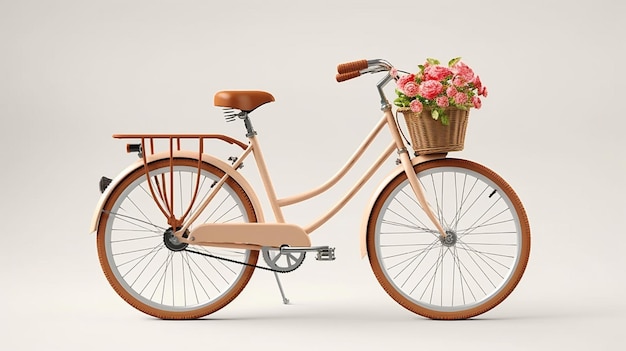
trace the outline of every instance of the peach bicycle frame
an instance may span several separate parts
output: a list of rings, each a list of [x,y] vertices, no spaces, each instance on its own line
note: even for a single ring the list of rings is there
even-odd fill
[[[361,157],[386,124],[389,128],[393,140],[375,162],[346,194],[328,211],[312,223],[303,228],[306,234],[310,234],[334,216],[362,187],[380,167],[385,160],[391,155],[395,148],[398,152],[400,161],[420,204],[441,235],[445,237],[446,233],[432,211],[426,200],[421,186],[413,170],[413,166],[407,150],[401,137],[390,107],[385,107],[383,116],[363,142],[342,168],[329,180],[317,188],[297,195],[278,199],[266,165],[260,145],[255,135],[248,136],[250,143],[233,165],[236,170],[252,152],[270,204],[277,223],[285,223],[284,215],[281,208],[287,206],[305,201],[323,193],[337,184]],[[229,176],[225,174],[216,184],[211,194],[204,200],[193,214],[183,222],[181,229],[177,231],[176,236],[182,235],[205,209]]]

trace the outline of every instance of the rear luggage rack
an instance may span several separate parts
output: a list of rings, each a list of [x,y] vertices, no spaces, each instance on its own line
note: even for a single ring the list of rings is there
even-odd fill
[[[205,140],[216,139],[238,146],[244,150],[247,148],[247,145],[240,141],[225,135],[217,134],[114,134],[113,137],[117,139],[139,139],[139,143],[130,143],[126,145],[126,151],[138,153],[139,158],[143,160],[144,168],[150,193],[159,209],[168,220],[168,224],[173,228],[177,228],[184,220],[191,210],[195,202],[198,191],[202,164],[202,156],[204,152],[204,144]],[[170,168],[173,172],[174,162],[174,153],[182,150],[181,145],[181,140],[197,141],[197,150],[198,170],[195,188],[192,199],[187,208],[179,218],[176,218],[174,211],[174,197],[168,193],[168,188],[165,184],[169,183],[169,190],[173,189],[174,183],[174,175],[171,171],[167,180],[165,174],[158,176],[154,176],[154,185],[150,178],[148,166],[148,158],[157,153],[157,140],[168,145],[158,153],[168,153]],[[101,180],[100,187],[102,192],[108,185],[106,180]]]

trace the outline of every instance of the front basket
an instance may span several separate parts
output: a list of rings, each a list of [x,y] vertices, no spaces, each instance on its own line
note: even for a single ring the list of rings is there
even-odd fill
[[[434,120],[431,116],[431,110],[425,109],[419,113],[414,112],[407,108],[399,108],[398,111],[403,113],[411,139],[413,149],[419,154],[423,154],[444,153],[452,151],[459,151],[463,150],[469,111],[455,108],[449,108],[444,111],[449,120],[449,125],[444,125],[438,120]]]

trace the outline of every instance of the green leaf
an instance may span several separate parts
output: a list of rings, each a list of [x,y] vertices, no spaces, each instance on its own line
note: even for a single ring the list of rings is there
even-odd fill
[[[449,124],[449,120],[447,115],[443,114],[441,116],[441,123],[446,126],[450,125]]]
[[[424,65],[418,65],[418,68],[421,70],[419,71],[423,71],[425,67]]]
[[[431,111],[431,115],[434,120],[438,120],[439,116],[439,112],[435,109],[434,109]]]
[[[427,58],[427,62],[432,65],[439,65],[440,63],[440,61],[436,59],[432,58]]]
[[[401,107],[407,107],[406,103],[405,102],[406,99],[399,97],[394,100],[394,105]]]
[[[461,57],[458,57],[451,59],[448,64],[448,67],[451,67],[458,63],[461,59]]]

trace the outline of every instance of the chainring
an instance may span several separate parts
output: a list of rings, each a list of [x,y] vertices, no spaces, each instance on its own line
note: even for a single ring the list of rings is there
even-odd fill
[[[271,270],[284,273],[286,272],[290,272],[298,268],[303,262],[306,256],[306,252],[281,252],[280,249],[274,248],[263,247],[261,250],[264,260]]]

